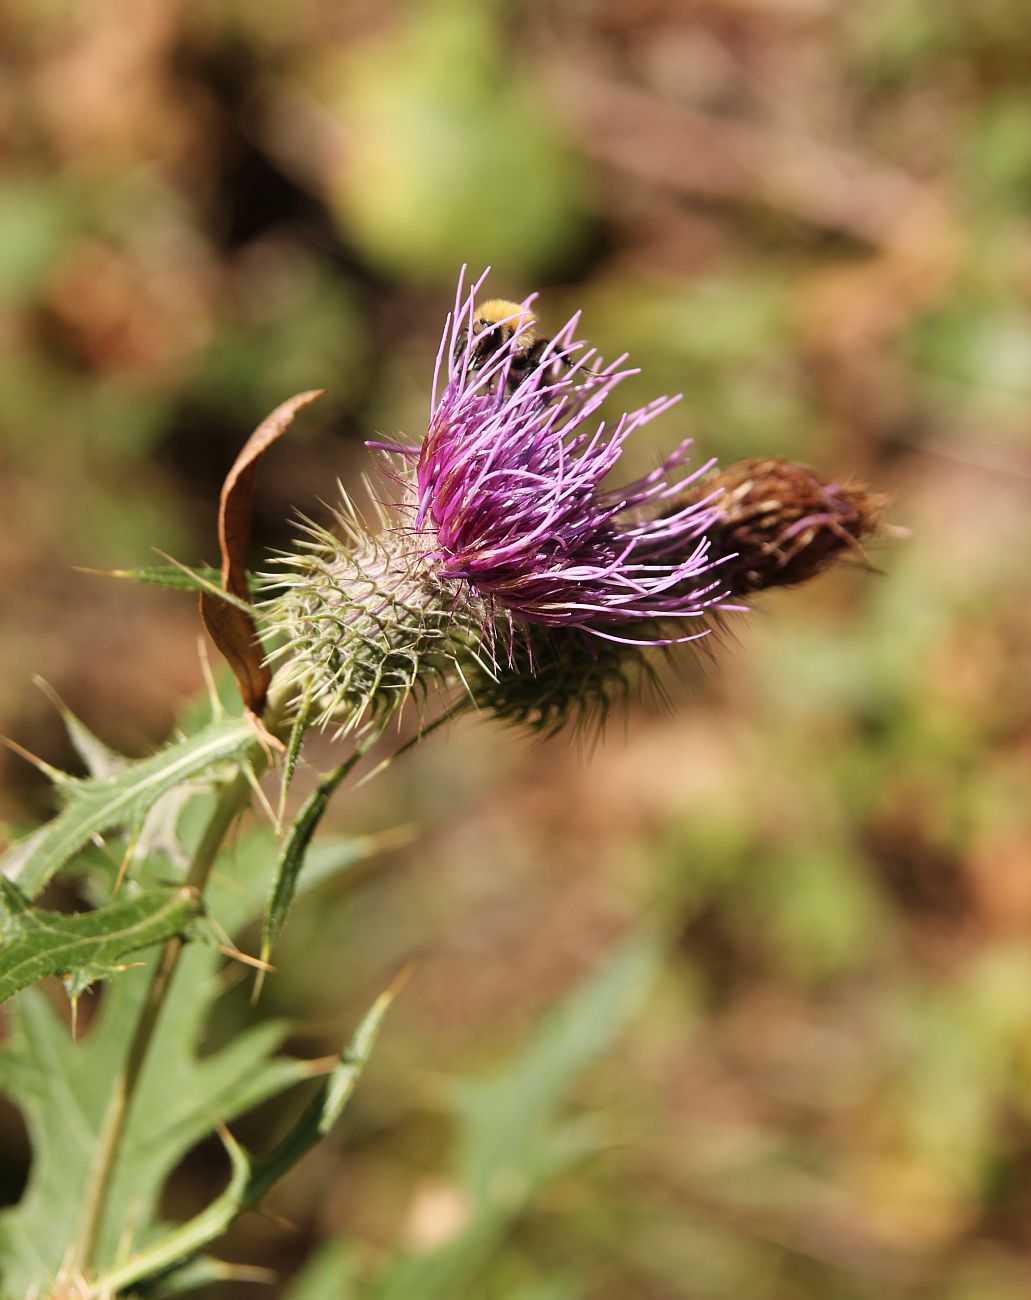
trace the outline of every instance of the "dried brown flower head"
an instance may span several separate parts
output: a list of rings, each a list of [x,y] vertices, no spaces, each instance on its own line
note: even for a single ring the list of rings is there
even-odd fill
[[[721,568],[721,576],[732,594],[743,596],[772,587],[800,584],[815,576],[849,551],[865,559],[864,545],[879,532],[885,499],[858,484],[830,483],[808,467],[775,457],[743,460],[711,474],[694,489],[701,496],[720,489],[717,501],[722,516],[708,533],[715,557],[729,557]]]

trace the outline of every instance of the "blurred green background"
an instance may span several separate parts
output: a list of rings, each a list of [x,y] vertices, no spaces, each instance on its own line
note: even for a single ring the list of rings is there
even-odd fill
[[[327,389],[262,470],[255,533],[270,547],[368,466],[363,438],[424,428],[433,358],[459,266],[493,264],[492,292],[511,298],[539,288],[541,321],[553,329],[582,306],[585,333],[610,356],[627,349],[645,373],[624,387],[629,401],[681,390],[687,399],[629,452],[629,474],[690,432],[702,456],[788,455],[891,493],[890,522],[909,532],[871,555],[879,575],[847,567],[738,619],[714,666],[681,657],[669,670],[674,712],[640,706],[592,752],[563,737],[542,745],[475,721],[436,738],[335,809],[338,828],[411,827],[415,839],[350,886],[303,899],[292,919],[260,1014],[293,1014],[304,1051],[330,1051],[405,957],[419,962],[342,1130],[274,1197],[275,1220],[239,1224],[228,1252],[291,1279],[264,1292],[304,1300],[371,1294],[397,1300],[1024,1300],[1031,1292],[1031,317],[1031,24],[1024,0],[412,0],[91,0],[2,0],[0,95],[0,730],[54,761],[68,761],[56,716],[29,680],[41,673],[103,738],[139,754],[163,737],[201,681],[193,600],[75,571],[149,563],[154,546],[188,561],[213,560],[217,487],[243,438],[273,405],[303,387]],[[48,794],[24,763],[0,754],[0,814],[17,823],[44,813]],[[215,1146],[198,1150],[170,1186],[168,1214],[188,1214],[226,1175]],[[502,1136],[528,1156],[485,1217],[476,1192]],[[611,953],[648,918],[665,938],[656,978]],[[2,1171],[7,1199],[17,1197],[29,1160],[18,1115],[4,1111]],[[578,1037],[533,1026],[593,971]],[[227,991],[219,1031],[248,1015],[245,990]],[[242,1134],[258,1145],[278,1121],[259,1113]]]

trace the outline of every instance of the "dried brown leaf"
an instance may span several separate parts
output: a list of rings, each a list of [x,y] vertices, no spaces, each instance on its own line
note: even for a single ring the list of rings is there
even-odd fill
[[[219,538],[222,559],[221,578],[223,590],[239,600],[250,602],[246,568],[246,553],[250,540],[253,491],[260,459],[291,423],[298,410],[320,396],[322,389],[300,393],[282,403],[261,423],[247,441],[226,477],[220,497]],[[255,715],[262,714],[271,674],[265,663],[254,619],[246,611],[203,591],[200,598],[201,614],[207,630],[232,669],[246,708]]]

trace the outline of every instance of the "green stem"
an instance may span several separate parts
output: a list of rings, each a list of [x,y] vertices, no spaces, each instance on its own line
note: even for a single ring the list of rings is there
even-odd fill
[[[84,1274],[92,1262],[107,1198],[130,1107],[184,943],[182,936],[173,936],[166,943],[152,977],[127,1055],[113,1086],[100,1133],[92,1170],[87,1184],[84,1210],[73,1252],[73,1268]],[[250,796],[250,781],[241,769],[223,788],[188,873],[188,882],[202,894],[212,864],[224,837],[237,816],[246,806]]]
[[[168,939],[154,970],[127,1055],[114,1083],[100,1132],[92,1169],[87,1181],[83,1213],[68,1263],[69,1270],[85,1276],[93,1262],[105,1208],[130,1109],[185,942],[181,935]],[[270,763],[270,753],[257,739],[238,763],[236,774],[222,786],[215,807],[196,850],[184,883],[203,897],[213,863],[230,828],[250,801],[252,776],[260,776]],[[285,699],[271,700],[264,723],[274,734]]]
[[[85,1275],[93,1260],[105,1206],[130,1107],[184,943],[178,936],[167,942],[152,978],[129,1052],[112,1092],[99,1140],[80,1230],[74,1246],[71,1267]],[[201,1214],[98,1280],[90,1295],[107,1295],[186,1258],[227,1229],[240,1212],[257,1204],[268,1187],[317,1139],[306,1131],[302,1139],[297,1133],[262,1161],[250,1162],[240,1154],[234,1161],[234,1174],[226,1191]],[[239,813],[248,805],[253,777],[248,775],[247,764],[259,777],[268,765],[270,755],[256,743],[241,761],[236,775],[224,786],[193,860],[186,881],[201,897],[222,842]],[[335,769],[321,786],[309,836],[336,787],[383,734],[386,719],[363,736],[352,755]],[[456,713],[453,707],[396,752],[395,757]],[[266,722],[272,713],[279,711],[271,703]]]
[[[97,1280],[95,1294],[109,1296],[144,1280],[151,1280],[192,1259],[202,1248],[225,1233],[239,1215],[258,1206],[268,1190],[326,1135],[347,1103],[370,1053],[385,1014],[402,981],[398,981],[380,997],[363,1020],[329,1076],[294,1125],[266,1156],[256,1159],[244,1152],[228,1134],[222,1135],[232,1166],[229,1184],[220,1196],[194,1218],[170,1231],[135,1256],[119,1264]]]

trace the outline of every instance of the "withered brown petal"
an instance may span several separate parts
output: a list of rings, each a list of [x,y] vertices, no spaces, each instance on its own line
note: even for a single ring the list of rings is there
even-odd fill
[[[222,559],[221,578],[223,590],[246,602],[250,600],[246,569],[246,553],[250,540],[253,491],[260,459],[291,423],[298,410],[322,395],[322,389],[300,393],[284,401],[258,427],[246,442],[225,479],[220,497],[219,538]],[[214,642],[231,667],[246,708],[258,717],[263,710],[270,679],[254,620],[246,611],[204,591],[199,599],[202,619]]]

